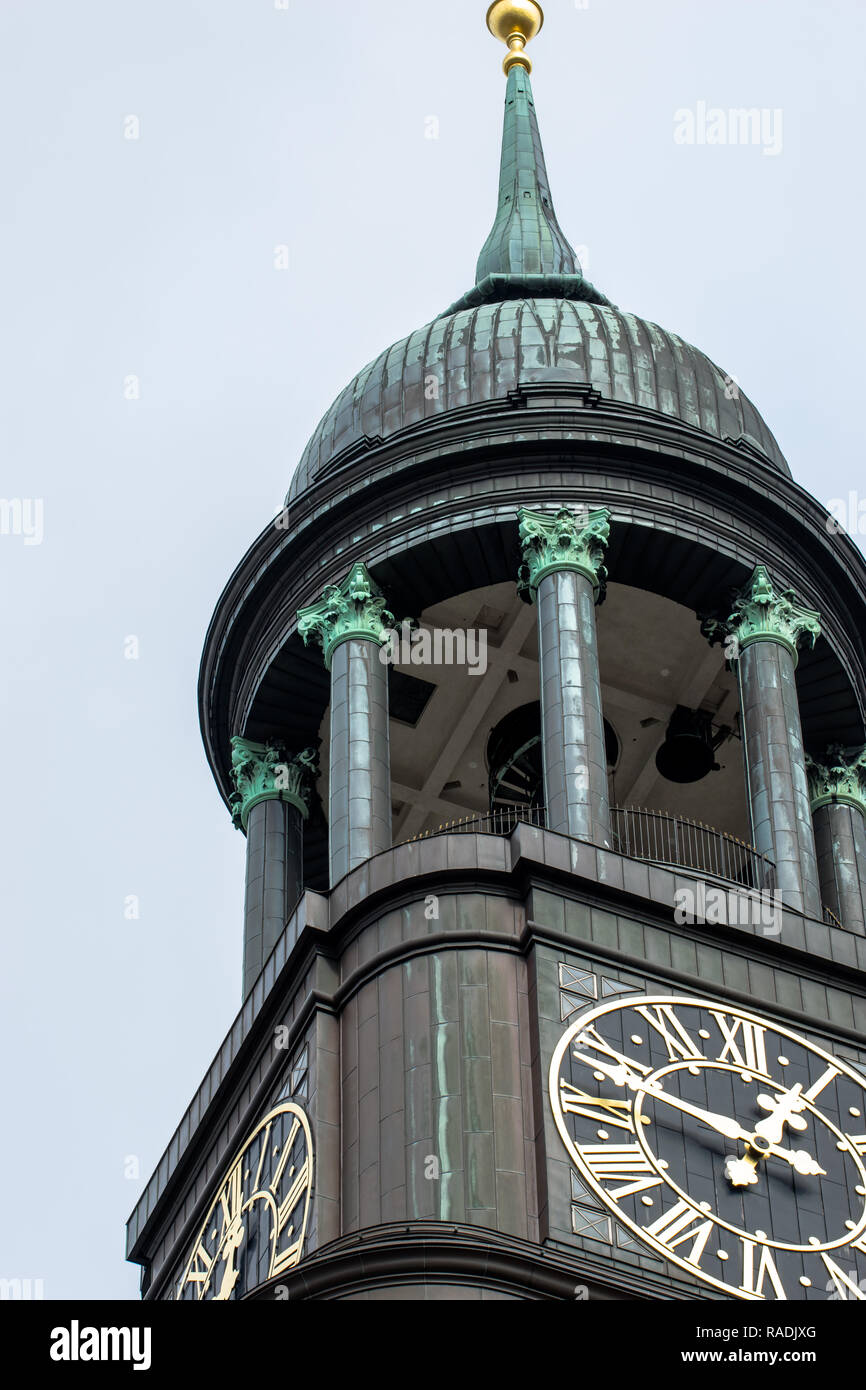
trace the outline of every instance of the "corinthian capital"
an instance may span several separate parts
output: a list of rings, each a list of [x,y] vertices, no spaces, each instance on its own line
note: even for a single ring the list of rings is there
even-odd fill
[[[842,803],[854,806],[866,817],[866,748],[856,753],[848,753],[842,746],[836,745],[828,749],[823,759],[819,761],[807,757],[806,761],[812,807],[813,812],[822,806],[835,803]]]
[[[274,741],[265,744],[255,743],[240,737],[231,739],[232,749],[232,766],[231,773],[235,791],[231,799],[233,822],[237,828],[246,831],[250,812],[255,805],[265,800],[279,800],[295,806],[306,820],[309,813],[309,802],[313,783],[318,772],[318,754],[316,749],[308,749],[291,759],[281,743]]]
[[[730,656],[735,659],[743,649],[756,642],[773,641],[785,646],[797,663],[799,648],[806,643],[813,648],[821,633],[820,614],[798,603],[793,590],[777,590],[766,568],[758,564],[747,584],[734,599],[733,608],[727,619],[702,618],[702,631],[711,643],[726,640],[731,648]]]
[[[572,571],[582,574],[592,582],[597,599],[602,592],[607,576],[603,561],[610,534],[610,512],[607,508],[574,511],[564,508],[556,513],[538,513],[523,509],[519,512],[520,536],[523,561],[519,574],[518,589],[522,597],[534,602],[541,582],[551,572]]]
[[[315,641],[322,647],[326,666],[330,669],[333,653],[340,644],[349,640],[371,640],[381,645],[387,641],[396,622],[394,616],[387,610],[384,597],[363,563],[357,563],[342,584],[328,587],[317,603],[298,610],[298,631],[306,646]]]

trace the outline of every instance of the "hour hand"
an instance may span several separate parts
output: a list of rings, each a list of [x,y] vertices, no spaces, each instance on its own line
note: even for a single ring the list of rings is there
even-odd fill
[[[762,1157],[767,1153],[771,1154],[787,1162],[800,1174],[804,1176],[826,1176],[826,1172],[806,1150],[790,1150],[771,1143],[768,1148],[754,1149],[754,1152]]]
[[[806,1176],[825,1176],[825,1172],[806,1150],[793,1151],[781,1147],[760,1133],[760,1124],[755,1133],[750,1133],[735,1119],[702,1109],[664,1091],[658,1083],[643,1082],[636,1078],[627,1082],[633,1088],[696,1118],[704,1125],[715,1130],[731,1140],[743,1140],[750,1150],[744,1158],[732,1161],[738,1165],[729,1172],[726,1164],[726,1174],[734,1186],[750,1185],[756,1180],[754,1172],[758,1160],[771,1154],[787,1162],[800,1174]]]
[[[807,1129],[807,1121],[802,1118],[802,1112],[806,1107],[806,1102],[802,1095],[802,1084],[798,1084],[790,1090],[785,1090],[775,1098],[762,1094],[757,1097],[757,1103],[763,1110],[771,1112],[755,1126],[755,1133],[772,1144],[780,1143],[786,1126],[801,1132]]]

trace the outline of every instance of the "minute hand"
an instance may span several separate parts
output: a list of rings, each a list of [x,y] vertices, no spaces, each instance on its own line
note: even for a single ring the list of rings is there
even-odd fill
[[[746,1139],[750,1137],[735,1119],[699,1108],[664,1091],[661,1087],[641,1081],[635,1077],[629,1083],[631,1089],[643,1092],[674,1107],[698,1119],[703,1123],[731,1139]]]
[[[734,1119],[702,1109],[669,1094],[659,1087],[643,1082],[637,1077],[632,1077],[627,1081],[631,1089],[642,1092],[696,1118],[704,1124],[732,1140],[742,1140],[749,1144],[753,1136]],[[802,1174],[821,1175],[825,1171],[804,1151],[792,1151],[768,1142],[768,1151],[788,1163]]]

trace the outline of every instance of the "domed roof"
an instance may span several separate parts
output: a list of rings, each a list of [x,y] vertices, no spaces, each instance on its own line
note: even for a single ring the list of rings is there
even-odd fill
[[[721,440],[746,438],[780,472],[791,474],[774,438],[738,385],[697,349],[655,325],[618,310],[583,277],[579,261],[557,221],[545,163],[526,58],[510,57],[496,220],[478,261],[475,286],[444,314],[391,347],[358,374],[331,406],[307,445],[290,487],[289,501],[306,491],[335,457],[351,447],[388,438],[427,419],[466,406],[501,400],[525,383],[540,379],[587,383],[605,398],[669,417]]]
[[[386,439],[426,419],[466,406],[503,399],[520,385],[537,379],[588,383],[605,398],[658,413],[698,429],[719,440],[748,436],[771,464],[786,475],[790,472],[776,441],[753,405],[725,373],[698,349],[653,324],[609,306],[541,297],[509,300],[467,309],[439,318],[389,348],[357,375],[331,406],[306,447],[291,486],[292,500],[306,490],[335,456],[366,439]]]

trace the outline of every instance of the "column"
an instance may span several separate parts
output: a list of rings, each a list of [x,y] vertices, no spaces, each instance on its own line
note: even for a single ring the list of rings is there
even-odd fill
[[[317,750],[309,749],[292,759],[280,743],[259,744],[237,737],[232,739],[232,776],[236,790],[232,798],[233,822],[247,837],[243,974],[243,998],[252,988],[303,892],[303,823],[309,815],[309,800],[317,771]]]
[[[813,646],[820,632],[819,614],[798,604],[792,590],[777,591],[765,567],[760,564],[735,600],[732,614],[724,621],[706,620],[702,629],[711,642],[726,639],[726,656],[737,664],[741,707],[742,731],[754,844],[775,863],[776,888],[784,904],[813,918],[823,917],[804,747],[795,676],[800,644],[807,641]]]
[[[820,888],[823,902],[844,929],[866,935],[866,748],[852,756],[839,746],[829,749],[821,762],[807,761],[816,845]]]
[[[300,610],[298,630],[306,645],[316,641],[322,648],[326,665],[331,673],[329,796],[329,836],[330,882],[332,886],[361,863],[391,847],[391,798],[387,664],[381,658],[383,648],[396,624],[379,589],[363,564],[357,564],[342,585],[329,587],[317,603]]]
[[[541,690],[543,759],[547,829],[605,846],[610,846],[610,813],[595,611],[607,575],[602,562],[610,531],[608,509],[574,511],[564,508],[554,515],[520,510],[519,517],[523,559],[518,590],[527,601],[537,602]]]

